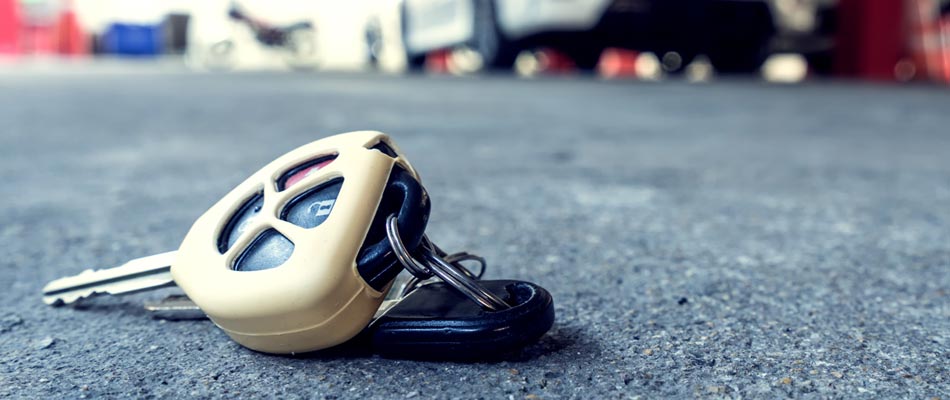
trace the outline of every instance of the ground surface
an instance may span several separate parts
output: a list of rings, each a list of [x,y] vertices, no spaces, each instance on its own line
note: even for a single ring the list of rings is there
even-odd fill
[[[758,397],[950,398],[950,90],[825,84],[787,87],[737,81],[708,84],[609,82],[581,79],[517,81],[504,78],[460,79],[294,74],[201,75],[157,72],[122,72],[115,75],[92,71],[77,73],[7,71],[0,81],[0,398],[137,397],[495,398]],[[147,317],[140,304],[158,293],[100,300],[80,309],[47,307],[40,302],[39,289],[50,279],[177,247],[194,218],[247,175],[285,151],[325,135],[361,128],[390,132],[421,173],[434,201],[429,233],[445,248],[475,251],[490,259],[488,277],[530,280],[548,288],[556,300],[557,324],[539,343],[498,363],[421,362],[342,354],[295,357],[268,356],[243,349],[206,321],[163,322]]]

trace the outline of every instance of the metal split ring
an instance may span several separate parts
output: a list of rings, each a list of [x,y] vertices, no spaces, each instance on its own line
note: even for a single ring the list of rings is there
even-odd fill
[[[475,280],[479,280],[486,270],[486,262],[482,257],[464,252],[459,252],[451,254],[446,254],[433,245],[436,252],[447,262],[469,277]],[[413,274],[402,286],[399,297],[404,297],[413,291],[428,280],[431,280],[431,275],[420,277]],[[475,261],[479,263],[478,273],[473,273],[461,263],[464,261]]]
[[[485,309],[491,311],[499,311],[511,307],[505,301],[479,284],[477,280],[484,272],[485,262],[483,258],[463,252],[449,255],[433,244],[425,235],[418,251],[422,260],[416,259],[405,246],[400,236],[395,215],[389,215],[386,222],[386,233],[395,255],[399,261],[414,277],[406,286],[407,291],[415,287],[423,280],[436,276]],[[477,276],[460,264],[467,260],[479,261],[481,268]]]

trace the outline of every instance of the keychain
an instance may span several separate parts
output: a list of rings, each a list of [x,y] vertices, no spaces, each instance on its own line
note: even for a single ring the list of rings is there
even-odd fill
[[[464,253],[447,254],[424,235],[430,208],[428,196],[412,166],[384,133],[361,131],[336,135],[307,144],[278,158],[245,180],[196,220],[178,250],[133,260],[119,267],[90,271],[51,282],[42,290],[45,303],[53,305],[67,304],[101,294],[117,295],[176,285],[187,295],[152,307],[158,310],[173,308],[203,313],[235,341],[251,349],[268,353],[287,354],[314,351],[334,346],[360,335],[379,354],[398,357],[455,355],[462,358],[513,350],[541,337],[554,323],[553,301],[545,289],[525,281],[481,281],[461,263],[472,259],[480,263],[484,272],[484,259]],[[383,301],[402,269],[413,277],[383,309]]]

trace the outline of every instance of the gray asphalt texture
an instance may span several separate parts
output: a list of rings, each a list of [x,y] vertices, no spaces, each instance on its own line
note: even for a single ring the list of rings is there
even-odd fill
[[[784,86],[745,81],[723,81],[709,84],[613,82],[581,78],[522,80],[501,77],[449,78],[321,74],[197,74],[154,71],[111,73],[93,70],[84,72],[7,72],[0,77],[0,397],[19,398],[645,398],[950,398],[950,90],[832,83]],[[233,186],[276,156],[325,135],[372,128],[390,133],[419,170],[434,202],[428,234],[445,249],[478,252],[490,261],[487,277],[529,280],[549,289],[556,301],[556,325],[539,342],[500,361],[465,363],[395,360],[344,352],[292,357],[266,355],[243,349],[208,322],[152,320],[140,305],[167,292],[99,299],[77,308],[51,308],[40,302],[40,287],[54,278],[176,248],[193,220]]]

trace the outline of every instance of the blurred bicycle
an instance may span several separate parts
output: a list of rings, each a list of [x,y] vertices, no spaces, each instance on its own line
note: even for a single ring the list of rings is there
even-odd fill
[[[310,21],[306,20],[299,21],[284,25],[272,24],[251,14],[235,2],[231,2],[228,11],[228,18],[232,23],[234,29],[247,29],[251,32],[255,42],[263,47],[279,51],[285,64],[294,69],[310,69],[316,67],[318,63],[318,54],[316,42],[316,29]],[[211,43],[200,55],[200,62],[205,67],[211,69],[230,69],[236,66],[239,42],[233,34],[228,37]]]

